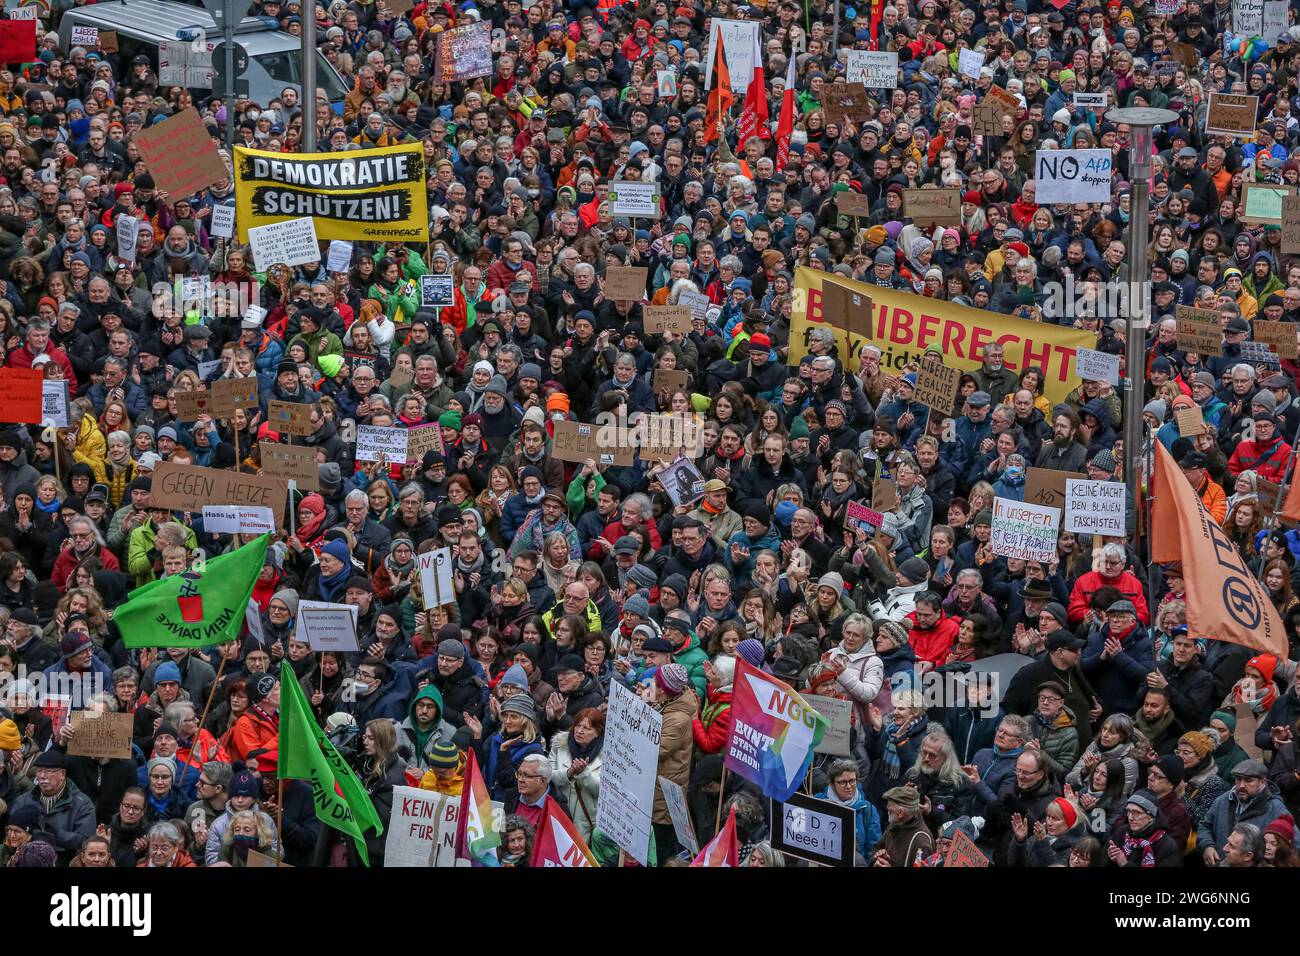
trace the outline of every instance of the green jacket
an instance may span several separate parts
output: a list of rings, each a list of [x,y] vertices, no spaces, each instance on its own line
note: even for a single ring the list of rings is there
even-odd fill
[[[424,260],[414,249],[408,246],[405,263],[401,267],[401,273],[404,278],[411,281],[418,282],[419,277],[429,272]],[[386,256],[386,244],[381,244],[374,255],[376,261]]]
[[[691,683],[701,704],[707,700],[707,677],[704,670],[704,665],[708,660],[708,656],[702,646],[699,638],[695,631],[691,629],[688,639],[683,648],[674,654],[674,661],[682,665],[687,669]]]
[[[151,520],[134,529],[130,535],[128,543],[128,553],[127,572],[135,577],[137,588],[155,580],[152,553],[155,547],[155,529]],[[192,550],[198,547],[194,529],[186,527],[186,547]]]
[[[420,306],[418,287],[414,285],[409,280],[398,283],[392,292],[386,292],[377,284],[372,284],[365,295],[380,302],[387,318],[395,323],[402,321],[409,322]]]
[[[567,487],[566,498],[571,520],[576,521],[582,514],[586,504],[586,479],[581,474],[580,467]],[[590,477],[594,480],[595,491],[593,495],[598,496],[601,490],[607,484],[601,473],[597,472]]]

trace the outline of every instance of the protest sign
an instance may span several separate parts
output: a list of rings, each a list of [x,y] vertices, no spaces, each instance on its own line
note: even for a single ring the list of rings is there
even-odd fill
[[[99,39],[98,27],[82,25],[74,25],[71,29],[70,41],[72,46],[80,46],[93,49],[98,45]]]
[[[1273,368],[1275,370],[1280,369],[1280,363],[1278,358],[1265,342],[1254,341],[1246,341],[1240,344],[1240,362],[1251,365],[1262,365]]]
[[[871,95],[861,83],[834,82],[825,84],[821,101],[823,110],[826,114],[826,122],[838,124],[845,121],[862,122],[870,116],[873,107]]]
[[[425,611],[456,602],[453,572],[453,559],[450,548],[441,548],[424,552],[417,556],[418,567]]]
[[[990,863],[989,859],[976,845],[964,831],[954,829],[952,833],[950,848],[944,862],[945,869],[962,868],[977,868],[988,867]]]
[[[603,429],[599,426],[576,422],[556,421],[554,425],[552,455],[559,460],[581,464],[590,458],[598,464],[627,467],[633,463],[633,452],[632,448],[606,447],[601,444],[602,437],[612,438],[617,435],[603,435]]]
[[[321,257],[315,227],[315,220],[311,217],[303,217],[246,229],[256,267],[260,270],[265,270],[276,264],[290,266],[319,261]]]
[[[1270,48],[1275,48],[1277,37],[1288,30],[1288,9],[1290,5],[1287,0],[1265,0],[1261,14],[1262,26],[1259,36],[1266,40]]]
[[[694,856],[698,854],[700,849],[691,819],[684,791],[680,785],[666,777],[658,776],[658,782],[672,822],[677,840]]]
[[[262,853],[255,849],[250,848],[247,854],[246,865],[250,868],[292,868],[292,865],[283,862],[270,855]]]
[[[182,512],[201,513],[203,505],[214,502],[239,502],[246,506],[264,506],[272,509],[277,527],[283,527],[283,517],[287,493],[287,482],[282,478],[245,474],[227,470],[179,464],[165,461],[159,464],[153,473],[150,501],[151,506]]]
[[[1001,135],[1003,127],[1003,118],[1006,112],[1005,108],[1000,104],[995,102],[983,101],[976,105],[973,114],[972,128],[977,135]]]
[[[1219,355],[1223,340],[1222,327],[1217,310],[1179,305],[1175,309],[1176,328],[1176,340],[1180,349],[1205,355]]]
[[[1180,437],[1196,437],[1206,432],[1202,409],[1198,407],[1193,408],[1182,408],[1174,410],[1174,415],[1179,431]]]
[[[653,372],[652,381],[652,389],[656,396],[666,389],[670,395],[679,391],[688,392],[689,373],[684,370],[655,368]]]
[[[608,196],[611,215],[634,218],[659,219],[661,212],[661,197],[658,184],[623,180],[611,181]]]
[[[1040,561],[1050,561],[1055,557],[1057,533],[1061,512],[1059,508],[1040,506],[995,496],[992,523],[991,549],[994,554]]]
[[[896,484],[889,478],[881,477],[874,480],[872,491],[872,507],[883,514],[891,512],[897,509],[899,503]]]
[[[235,179],[239,234],[246,241],[250,228],[285,219],[305,216],[314,218],[319,238],[357,241],[426,240],[428,233],[428,207],[423,146],[418,144],[366,149],[360,152],[288,154],[235,147]]]
[[[207,381],[220,372],[221,368],[221,359],[214,359],[210,361],[197,363],[196,371],[201,381]]]
[[[200,89],[212,89],[214,74],[211,52],[213,48],[204,41],[193,43],[183,40],[163,40],[158,43],[159,83],[168,86],[182,86]]]
[[[422,307],[436,308],[451,307],[454,303],[454,277],[450,274],[426,274],[420,277],[420,289],[421,303]]]
[[[1087,380],[1103,381],[1115,386],[1119,385],[1120,355],[1084,348],[1076,351],[1076,370],[1081,378]]]
[[[25,20],[0,20],[0,64],[19,64],[36,60],[36,32],[37,23],[35,19]]]
[[[235,223],[235,206],[226,204],[213,206],[211,220],[211,235],[216,238],[233,239]]]
[[[73,735],[67,746],[67,753],[73,756],[100,759],[129,759],[132,755],[132,744],[134,715],[130,713],[108,712],[92,717],[88,712],[80,711],[70,715]]]
[[[770,838],[773,849],[811,862],[838,867],[852,867],[855,861],[856,847],[856,832],[853,808],[795,792],[786,801],[770,800]]]
[[[1063,509],[1065,505],[1066,489],[1066,481],[1072,479],[1084,479],[1086,475],[1079,473],[1062,471],[1046,468],[1029,467],[1026,471],[1026,477],[1024,502],[1048,508]]]
[[[1072,96],[1072,105],[1074,110],[1105,110],[1108,104],[1108,92],[1103,91],[1099,92],[1075,92]]]
[[[1088,203],[1109,202],[1111,194],[1113,165],[1111,149],[1042,150],[1038,149],[1035,158],[1036,201],[1044,205],[1063,203]]]
[[[1254,225],[1280,225],[1282,221],[1284,199],[1289,195],[1297,194],[1294,187],[1264,183],[1248,183],[1243,183],[1241,200],[1243,208],[1240,218],[1242,222]]]
[[[158,189],[166,191],[171,202],[200,193],[219,182],[229,179],[230,174],[198,112],[193,108],[189,108],[159,123],[147,125],[137,134],[135,140]]]
[[[184,392],[176,392],[174,397],[176,402],[178,419],[183,422],[195,421],[201,414],[215,415],[211,395],[208,391],[193,390]]]
[[[405,786],[394,786],[392,790],[392,810],[385,837],[384,867],[429,867],[443,832],[448,829],[454,834],[459,798],[433,791]]]
[[[1064,531],[1069,532],[1122,536],[1127,533],[1125,516],[1126,506],[1126,484],[1118,482],[1069,479],[1066,483]]]
[[[874,306],[871,295],[845,285],[829,277],[822,285],[822,307],[825,320],[832,325],[846,330],[850,336],[859,336],[870,337]]]
[[[108,52],[119,52],[119,40],[117,32],[113,30],[99,30],[99,41],[101,50]]]
[[[245,626],[250,636],[254,638],[259,644],[265,645],[260,614],[260,609],[255,601],[250,601],[245,610]]]
[[[644,267],[609,266],[606,270],[602,288],[606,298],[611,300],[638,301],[645,296],[648,270]]]
[[[382,461],[392,463],[404,463],[407,459],[407,433],[405,428],[369,426],[362,425],[356,429],[356,449],[355,458],[359,461]]]
[[[657,88],[659,96],[669,98],[677,96],[676,73],[672,70],[657,70],[656,74]]]
[[[941,357],[932,352],[926,355],[917,374],[915,400],[934,410],[945,417],[953,414],[956,398],[960,386],[961,370],[944,365]]]
[[[957,226],[961,224],[961,190],[954,188],[918,188],[916,189],[904,189],[904,214],[912,219],[916,224],[928,227],[929,225]]]
[[[824,735],[828,721],[791,687],[775,677],[753,667],[738,656],[736,660],[732,702],[732,728],[725,750],[724,767],[758,786],[766,796],[784,801],[799,787],[810,766],[815,749]]]
[[[225,418],[232,416],[237,408],[255,408],[259,406],[259,396],[258,381],[254,375],[247,378],[232,378],[215,380],[211,386],[212,405],[215,415]]]
[[[858,217],[871,215],[872,207],[872,202],[870,197],[862,193],[850,189],[837,193],[835,199],[837,211],[842,215]]]
[[[0,368],[0,422],[11,423],[40,424],[43,416],[44,396],[43,375],[40,369],[22,368]]]
[[[712,304],[710,299],[702,293],[684,290],[679,294],[677,304],[688,306],[691,310],[692,318],[703,320],[707,318],[707,312]]]
[[[354,605],[335,604],[326,602],[301,600],[298,607],[295,639],[307,641],[313,651],[331,651],[354,652],[360,650],[356,630],[358,608]]]
[[[41,713],[45,716],[50,718],[53,733],[57,734],[68,720],[71,709],[71,697],[63,694],[52,694],[46,693],[41,700]]]
[[[1208,94],[1208,109],[1206,114],[1204,131],[1208,135],[1226,135],[1237,137],[1254,138],[1259,96],[1252,95],[1230,94],[1211,91]]]
[[[259,445],[262,468],[266,474],[294,481],[300,491],[320,491],[316,449],[311,447],[287,445],[262,440]]]
[[[703,452],[703,419],[701,415],[682,413],[657,413],[643,416],[637,424],[636,437],[640,456],[643,461],[661,460],[670,461],[680,454],[687,458],[697,458]]]
[[[850,752],[850,737],[853,702],[844,699],[810,694],[805,696],[811,706],[829,722],[827,729],[821,741],[814,749],[816,753],[837,756],[848,756]]]
[[[490,76],[493,71],[491,44],[492,24],[485,22],[478,22],[441,31],[437,38],[435,73],[436,81],[442,83],[460,82],[482,76]]]
[[[1185,66],[1193,68],[1198,67],[1200,54],[1196,47],[1189,43],[1174,42],[1169,45],[1170,51],[1176,60]]]
[[[1281,250],[1283,254],[1300,253],[1300,193],[1289,193],[1283,197],[1281,228]]]
[[[692,329],[692,314],[689,306],[680,305],[646,305],[643,311],[644,331],[648,334],[659,335],[666,331],[688,335]]]
[[[1300,330],[1300,325],[1289,322],[1274,322],[1256,318],[1252,323],[1252,333],[1256,341],[1267,344],[1280,358],[1297,358],[1297,330]]]
[[[1231,14],[1232,32],[1238,36],[1247,37],[1263,35],[1265,1],[1261,0],[1233,0]]]
[[[648,865],[651,825],[663,716],[628,689],[615,680],[610,685],[600,779],[596,808],[596,826],[622,849],[644,866]]]
[[[139,222],[138,217],[123,215],[119,215],[116,221],[117,242],[118,258],[131,263],[135,262]]]
[[[41,423],[52,425],[58,428],[69,428],[67,400],[67,383],[62,380],[45,380],[42,384],[42,416]]]
[[[692,504],[704,495],[704,480],[690,459],[682,457],[674,460],[660,473],[659,480],[673,504],[678,507]]]
[[[846,505],[846,514],[845,523],[862,531],[868,535],[874,535],[883,523],[883,516],[880,512],[855,501],[849,501]]]
[[[328,249],[326,260],[327,271],[334,273],[344,273],[348,271],[351,261],[353,249],[353,244],[345,240],[331,240]]]
[[[204,504],[202,511],[205,532],[215,534],[248,534],[257,535],[265,532],[274,533],[276,529],[272,510],[268,507],[233,505],[208,505]]]
[[[35,5],[12,7],[6,11],[10,20],[16,21],[21,20],[34,20],[38,19],[42,11]]]
[[[968,48],[960,48],[959,52],[958,69],[961,75],[977,81],[980,77],[980,72],[985,60],[984,52]]]
[[[436,422],[413,427],[407,430],[407,443],[406,462],[411,463],[421,463],[428,452],[433,451],[440,455],[445,453],[441,432],[441,426]]]
[[[273,400],[268,403],[267,422],[274,431],[284,434],[296,436],[309,436],[316,430],[311,423],[311,405],[304,403],[296,403]]]
[[[755,57],[759,46],[761,23],[757,20],[739,20],[714,17],[710,23],[710,33],[705,60],[705,90],[713,89],[713,69],[715,62],[715,53],[719,34],[722,38],[724,55],[729,76],[731,89],[738,98],[743,97],[753,76],[756,64]]]
[[[868,50],[846,50],[846,81],[850,83],[859,83],[870,89],[893,90],[898,84],[899,57],[897,52],[872,51]]]

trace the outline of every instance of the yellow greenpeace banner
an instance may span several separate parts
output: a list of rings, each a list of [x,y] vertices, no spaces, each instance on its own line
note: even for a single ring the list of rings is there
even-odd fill
[[[249,228],[311,215],[319,239],[386,241],[391,240],[427,241],[428,235],[428,209],[425,168],[422,144],[333,153],[294,154],[235,148],[236,213],[240,240],[246,242]]]
[[[802,267],[797,269],[788,361],[793,366],[807,353],[808,331],[823,323],[821,289],[827,278],[843,288],[870,296],[874,309],[870,337],[850,333],[844,328],[832,325],[841,357],[854,372],[860,368],[858,350],[870,340],[882,350],[882,368],[895,372],[911,361],[919,362],[926,348],[932,346],[942,351],[946,365],[971,372],[982,364],[981,350],[993,341],[1003,344],[1005,366],[1017,372],[1027,365],[1045,369],[1044,395],[1053,402],[1063,401],[1081,382],[1075,370],[1074,358],[1077,348],[1095,348],[1096,336],[1090,332],[1017,318],[851,280]],[[1004,396],[992,396],[996,405]]]

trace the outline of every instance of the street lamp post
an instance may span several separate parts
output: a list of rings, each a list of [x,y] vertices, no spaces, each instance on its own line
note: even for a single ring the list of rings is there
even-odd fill
[[[1125,339],[1126,378],[1124,384],[1123,448],[1124,472],[1129,502],[1139,504],[1142,433],[1142,419],[1146,332],[1150,322],[1150,288],[1147,264],[1149,229],[1149,192],[1152,175],[1153,127],[1177,122],[1178,114],[1169,110],[1141,107],[1113,109],[1106,114],[1108,122],[1130,126],[1129,180],[1132,200],[1127,239],[1128,252],[1127,327]]]
[[[317,73],[316,66],[317,45],[316,32],[316,0],[312,0],[302,8],[302,43],[301,86],[299,103],[302,114],[302,137],[303,151],[307,153],[315,152],[317,147],[316,100]]]

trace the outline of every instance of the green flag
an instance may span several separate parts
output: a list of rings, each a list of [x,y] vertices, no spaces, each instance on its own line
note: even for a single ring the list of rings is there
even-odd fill
[[[383,826],[364,787],[312,717],[308,702],[289,663],[286,659],[281,666],[281,685],[278,768],[280,778],[308,780],[312,784],[315,812],[320,821],[349,835],[353,840],[359,855],[365,865],[370,866],[363,832],[371,828],[382,834]]]
[[[232,552],[208,560],[199,568],[151,582],[131,592],[127,601],[116,610],[115,619],[127,647],[205,647],[239,639],[250,597],[263,566],[270,536],[265,534]]]

